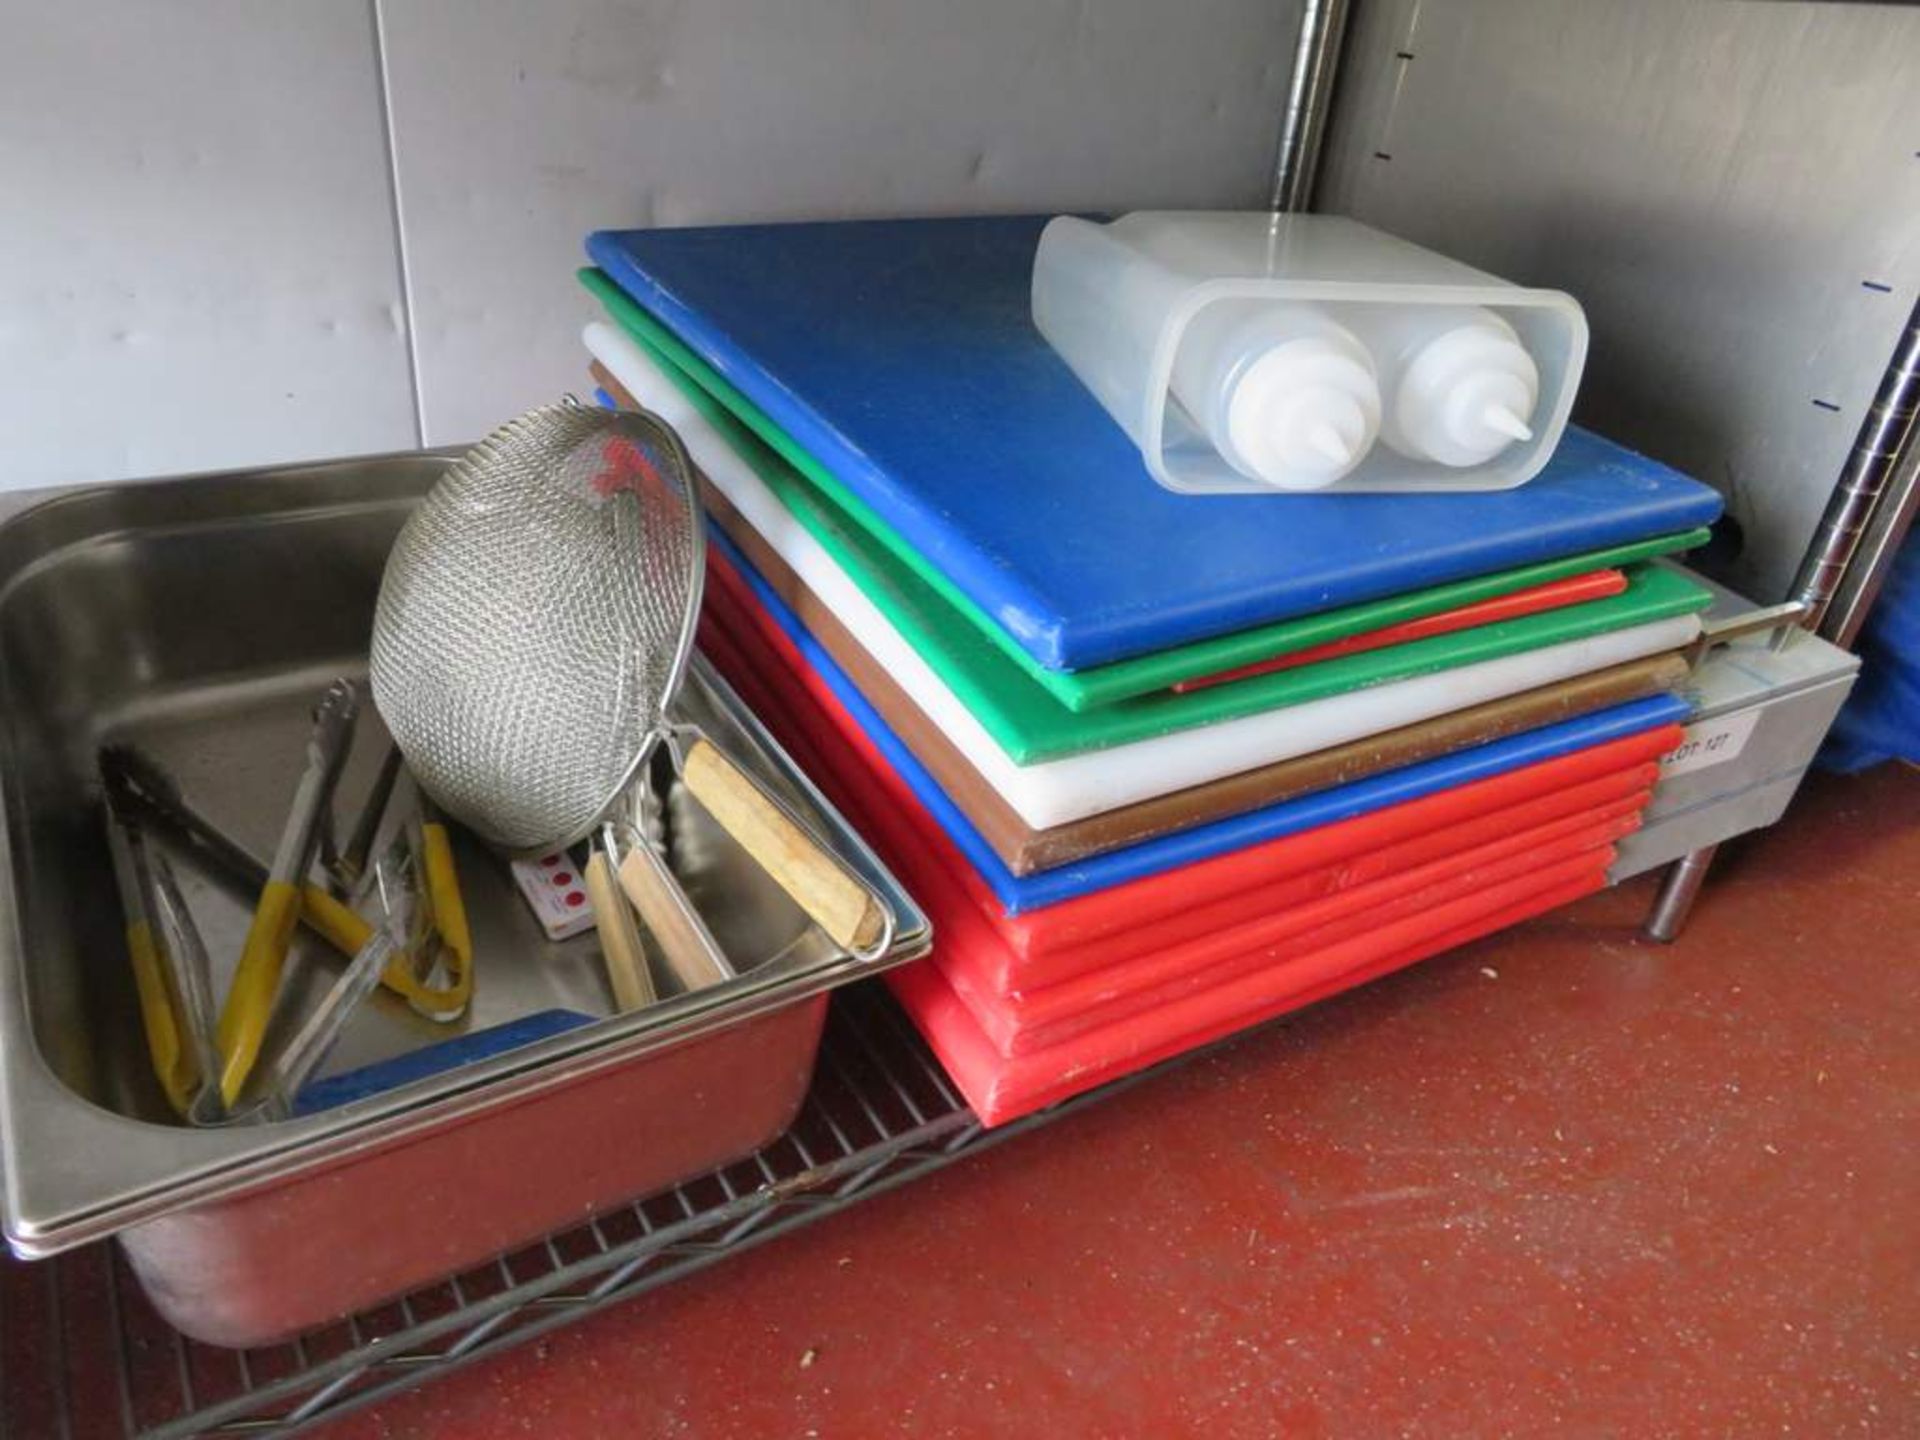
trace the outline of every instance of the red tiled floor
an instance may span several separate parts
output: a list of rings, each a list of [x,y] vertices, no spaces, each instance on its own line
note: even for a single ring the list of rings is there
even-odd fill
[[[1659,948],[1636,937],[1650,884],[1642,882],[1338,999],[1046,1129],[487,1364],[327,1428],[329,1440],[495,1436],[1077,1436],[1912,1435],[1920,1432],[1920,772],[1886,769],[1859,780],[1816,779],[1782,829],[1727,851],[1682,943]]]

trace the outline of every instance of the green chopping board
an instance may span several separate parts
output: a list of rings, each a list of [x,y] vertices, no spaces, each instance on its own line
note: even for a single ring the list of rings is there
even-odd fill
[[[1580,553],[1274,623],[1087,670],[1068,672],[1042,667],[969,598],[901,538],[899,534],[718,373],[597,269],[583,268],[578,276],[618,323],[672,372],[687,375],[788,463],[817,493],[935,592],[943,606],[968,623],[1069,710],[1080,712],[1168,689],[1172,685],[1574,575],[1689,550],[1705,543],[1711,533],[1704,527]]]

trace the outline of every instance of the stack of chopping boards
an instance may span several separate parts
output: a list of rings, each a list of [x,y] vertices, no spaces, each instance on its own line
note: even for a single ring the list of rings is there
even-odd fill
[[[584,281],[608,312],[586,332],[603,401],[646,406],[678,428],[701,475],[713,538],[701,646],[912,888],[936,924],[933,957],[888,979],[983,1121],[997,1123],[1601,888],[1615,841],[1633,829],[1687,706],[1673,693],[1709,594],[1660,559],[1699,544],[1720,506],[1714,491],[1576,428],[1541,476],[1518,491],[1438,495],[1176,495],[1155,485],[1131,444],[1030,325],[1027,286],[1041,219],[852,223],[594,234]]]

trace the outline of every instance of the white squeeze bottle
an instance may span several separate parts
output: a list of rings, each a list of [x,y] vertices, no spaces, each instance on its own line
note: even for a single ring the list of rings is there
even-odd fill
[[[1345,307],[1342,317],[1373,351],[1383,391],[1382,442],[1406,458],[1460,468],[1485,465],[1516,441],[1528,441],[1541,383],[1537,366],[1509,323],[1492,311],[1478,306],[1356,305]]]
[[[1309,303],[1255,299],[1217,300],[1197,314],[1184,332],[1172,367],[1171,388],[1176,398],[1229,464],[1248,477],[1287,490],[1314,490],[1341,479],[1368,454],[1381,427],[1382,405],[1372,357],[1357,337],[1320,307]]]

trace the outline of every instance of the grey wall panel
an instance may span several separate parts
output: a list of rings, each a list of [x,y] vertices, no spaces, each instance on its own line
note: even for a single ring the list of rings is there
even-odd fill
[[[1760,599],[1779,598],[1792,576],[1920,284],[1920,7],[1709,0],[1360,0],[1351,29],[1318,206],[1358,216],[1526,283],[1562,286],[1585,303],[1595,338],[1578,419],[1720,486],[1747,540],[1726,578]]]
[[[416,439],[372,21],[367,0],[71,0],[60,4],[8,3],[0,29],[0,488],[123,477],[406,446]]]
[[[1139,0],[560,0],[535,6],[494,0],[380,0],[427,440],[438,444],[468,439],[520,409],[584,382],[577,330],[591,308],[571,278],[590,228],[788,218],[1155,205],[1244,207],[1264,204],[1298,13],[1297,0],[1202,0],[1177,7]]]

